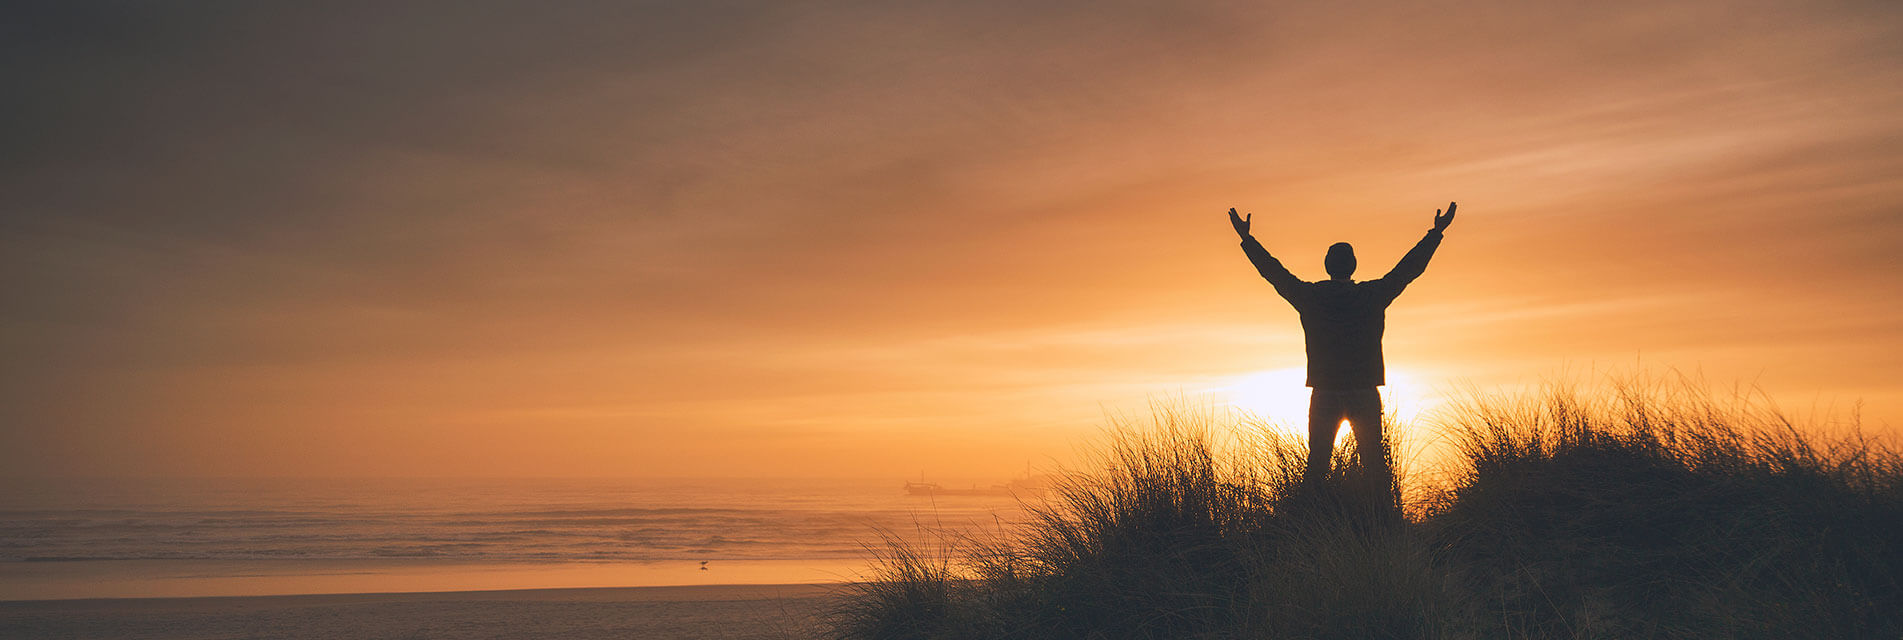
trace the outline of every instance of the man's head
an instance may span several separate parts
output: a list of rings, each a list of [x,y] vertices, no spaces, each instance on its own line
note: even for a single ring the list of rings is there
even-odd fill
[[[1324,262],[1325,270],[1332,278],[1341,279],[1347,279],[1352,275],[1356,268],[1357,263],[1351,245],[1341,241],[1330,246],[1326,254]]]

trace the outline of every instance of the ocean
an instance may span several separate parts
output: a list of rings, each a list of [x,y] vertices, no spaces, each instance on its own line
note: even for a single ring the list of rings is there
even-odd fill
[[[0,500],[0,600],[108,597],[258,595],[574,587],[800,583],[846,580],[861,576],[885,535],[934,543],[940,534],[996,533],[1024,517],[1019,499],[1007,496],[912,496],[902,490],[903,480],[408,479],[290,480],[169,479],[10,482]]]

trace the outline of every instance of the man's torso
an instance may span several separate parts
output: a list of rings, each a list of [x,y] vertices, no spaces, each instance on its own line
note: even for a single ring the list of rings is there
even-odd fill
[[[1300,299],[1290,301],[1301,315],[1308,360],[1308,387],[1331,389],[1370,388],[1386,384],[1381,342],[1385,326],[1385,309],[1393,299],[1373,283],[1330,280],[1305,284]]]

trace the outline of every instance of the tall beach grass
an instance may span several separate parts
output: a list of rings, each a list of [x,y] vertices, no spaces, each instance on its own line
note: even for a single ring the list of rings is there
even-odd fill
[[[1144,420],[1117,420],[1090,472],[1069,475],[1048,502],[1033,504],[1029,523],[991,537],[945,537],[929,548],[888,540],[869,580],[853,584],[829,622],[837,638],[1608,638],[1903,637],[1903,458],[1888,444],[1859,436],[1851,424],[1828,436],[1745,399],[1715,396],[1692,382],[1632,380],[1588,389],[1558,385],[1516,396],[1473,394],[1425,426],[1449,453],[1391,487],[1370,487],[1346,448],[1338,448],[1334,473],[1324,482],[1303,484],[1304,443],[1258,421],[1208,407],[1165,406]],[[1404,497],[1405,519],[1384,506]]]

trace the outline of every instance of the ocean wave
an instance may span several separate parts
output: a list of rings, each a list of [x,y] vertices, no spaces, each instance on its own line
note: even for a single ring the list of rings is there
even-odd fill
[[[624,486],[536,485],[506,486],[486,482],[477,491],[445,486],[410,492],[388,489],[372,492],[355,489],[245,492],[222,486],[217,491],[139,487],[144,500],[113,502],[111,492],[73,498],[70,508],[44,504],[24,505],[0,495],[0,562],[76,562],[114,560],[383,559],[552,560],[784,559],[861,557],[880,531],[913,531],[922,528],[984,528],[1020,513],[1012,500],[953,504],[914,501],[890,487],[782,489],[769,496],[750,491],[682,490],[631,492]]]

